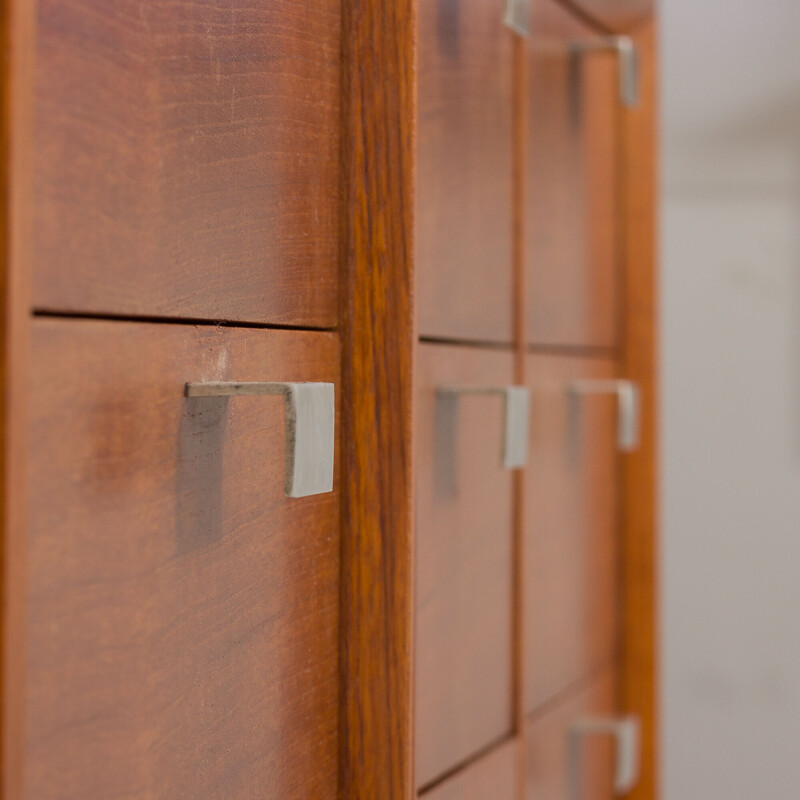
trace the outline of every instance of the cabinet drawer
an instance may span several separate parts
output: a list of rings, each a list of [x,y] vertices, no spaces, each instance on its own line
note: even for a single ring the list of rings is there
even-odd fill
[[[336,492],[291,499],[284,494],[285,416],[282,397],[184,397],[185,382],[223,380],[337,382],[339,373],[338,341],[333,334],[41,319],[34,322],[30,400],[31,450],[30,475],[26,797],[107,800],[138,797],[308,798],[333,796],[337,779],[338,504]]]
[[[442,387],[510,384],[513,363],[510,354],[463,347],[420,345],[417,353],[416,466],[416,741],[418,786],[423,786],[511,732],[512,718],[512,473],[501,466],[501,447],[503,440],[504,408],[502,397],[463,394],[454,400],[436,393]]]
[[[624,31],[641,22],[651,15],[654,10],[654,0],[562,0],[565,6],[576,8],[608,28],[615,31]]]
[[[532,32],[529,45],[528,104],[527,210],[525,218],[527,271],[527,332],[530,343],[611,346],[617,342],[617,209],[618,205],[616,171],[618,90],[616,54],[602,51],[586,51],[579,55],[573,47],[599,41],[595,34],[553,0],[541,0],[533,5]]]
[[[516,775],[517,771],[516,743],[512,741],[499,747],[444,782],[422,795],[425,800],[518,800]]]
[[[41,0],[38,4],[35,165],[34,305],[42,309],[111,314],[253,321],[314,327],[336,326],[336,277],[338,254],[340,51],[340,4],[335,0],[289,3],[272,0],[233,0],[224,4],[153,0],[125,3],[97,0]]]
[[[577,380],[614,378],[613,361],[551,356],[530,356],[527,366],[531,396],[530,466],[526,473],[527,518],[526,523],[526,645],[527,661],[526,700],[531,711],[611,658],[615,650],[617,625],[616,594],[618,567],[616,404],[612,396],[570,394]]]
[[[614,779],[612,766],[613,756],[613,745],[609,736],[586,737],[580,744],[580,758],[576,765],[580,772],[580,797],[571,797],[569,790],[569,739],[571,726],[587,719],[612,716],[614,712],[614,669],[608,668],[581,689],[542,715],[534,718],[528,724],[525,797],[529,800],[612,800]]]
[[[509,341],[511,337],[512,303],[512,32],[502,23],[503,7],[501,0],[423,0],[420,5],[417,213],[417,290],[419,331],[422,336],[467,340]]]

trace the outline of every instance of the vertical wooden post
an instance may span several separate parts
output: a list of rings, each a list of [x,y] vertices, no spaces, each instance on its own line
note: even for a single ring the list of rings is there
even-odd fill
[[[5,0],[2,4],[3,100],[0,166],[0,179],[3,189],[0,227],[3,247],[2,298],[0,305],[0,357],[2,448],[0,462],[2,517],[1,547],[2,581],[0,681],[1,685],[2,752],[0,794],[3,800],[16,800],[23,797],[24,768],[26,560],[26,535],[27,487],[26,455],[27,425],[26,402],[29,322],[29,285],[32,223],[33,123],[35,4],[32,0]]]
[[[623,634],[621,664],[621,709],[641,716],[643,737],[641,781],[629,797],[633,800],[653,800],[658,796],[657,731],[658,614],[657,609],[657,426],[657,310],[656,247],[657,177],[656,173],[657,129],[655,21],[650,21],[632,34],[640,50],[641,66],[641,100],[639,108],[622,111],[622,234],[624,265],[623,375],[639,383],[642,391],[642,432],[640,449],[624,458],[622,508],[623,530]]]
[[[344,800],[407,800],[413,796],[412,697],[413,572],[412,527],[412,365],[415,336],[413,310],[413,240],[417,11],[416,0],[345,0],[343,5],[342,250],[340,325],[343,350],[342,395],[347,398],[342,411],[341,600],[340,798]]]
[[[519,385],[526,385],[527,327],[526,239],[525,235],[527,163],[528,65],[527,39],[520,36],[514,36],[512,55],[513,111],[513,157],[512,161],[513,211],[513,309],[514,381]],[[527,770],[526,724],[527,702],[525,692],[527,655],[525,646],[526,534],[525,471],[517,470],[514,476],[513,490],[514,516],[514,605],[513,631],[514,653],[514,724],[517,752],[517,796],[522,800],[526,793],[525,781]]]

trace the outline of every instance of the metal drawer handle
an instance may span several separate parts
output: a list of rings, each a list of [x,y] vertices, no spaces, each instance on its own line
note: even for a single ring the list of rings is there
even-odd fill
[[[568,754],[568,770],[569,796],[570,800],[581,800],[582,795],[580,763],[581,759],[581,741],[584,736],[593,735],[612,735],[615,741],[614,791],[616,795],[624,795],[631,791],[639,781],[641,728],[639,718],[633,715],[620,718],[609,718],[601,717],[579,720],[572,724],[569,731]]]
[[[523,37],[527,37],[530,33],[530,0],[506,0],[503,18],[504,24],[517,34]]]
[[[440,397],[455,400],[461,395],[467,394],[490,395],[504,395],[505,401],[504,426],[502,460],[503,468],[513,469],[525,466],[528,458],[529,391],[526,387],[516,386],[446,386],[437,388],[437,393]]]
[[[575,56],[580,56],[587,52],[602,50],[611,50],[617,54],[618,64],[619,98],[623,106],[630,108],[637,107],[639,100],[639,60],[637,47],[631,38],[626,35],[601,37],[595,40],[585,40],[570,42],[570,53]]]
[[[258,395],[282,395],[285,400],[286,442],[285,494],[290,497],[301,497],[330,492],[333,488],[335,405],[334,383],[234,382],[209,382],[205,383],[187,383],[185,389],[186,397],[212,397]]]
[[[618,403],[618,420],[617,441],[618,449],[626,453],[638,449],[640,438],[641,414],[641,404],[640,391],[637,384],[628,380],[574,380],[569,389],[571,397],[577,400],[583,395],[602,394],[616,394]]]

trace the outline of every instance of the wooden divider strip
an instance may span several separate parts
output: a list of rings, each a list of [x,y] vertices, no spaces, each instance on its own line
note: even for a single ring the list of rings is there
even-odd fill
[[[633,34],[640,51],[641,102],[637,109],[622,111],[622,247],[624,263],[624,301],[622,375],[639,383],[642,391],[642,425],[640,449],[623,459],[622,521],[623,576],[621,670],[619,696],[621,710],[638,714],[642,722],[642,766],[640,782],[629,796],[631,800],[654,800],[658,795],[658,599],[657,396],[657,278],[656,255],[657,170],[656,23],[653,19]]]
[[[340,325],[343,355],[342,396],[346,398],[342,408],[341,595],[340,799],[347,800],[407,800],[414,795],[412,720],[413,610],[412,453],[413,356],[415,340],[413,305],[413,237],[417,13],[416,0],[349,0],[343,4],[342,241],[340,295]]]
[[[6,0],[0,9],[4,71],[2,89],[3,112],[0,139],[0,179],[3,189],[0,227],[3,247],[2,298],[0,305],[0,357],[2,448],[0,462],[2,517],[0,561],[2,565],[2,600],[0,628],[2,651],[0,658],[0,718],[2,722],[0,796],[5,800],[16,800],[24,795],[26,626],[27,406],[26,400],[30,317],[30,269],[32,230],[33,122],[35,17],[35,3],[31,0]]]

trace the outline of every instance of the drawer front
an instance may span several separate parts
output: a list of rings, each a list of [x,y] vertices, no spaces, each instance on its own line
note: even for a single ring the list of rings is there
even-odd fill
[[[512,33],[502,22],[503,0],[423,0],[420,5],[418,148],[417,193],[417,292],[419,331],[422,336],[467,340],[510,341],[512,312]]]
[[[518,800],[516,775],[517,771],[517,744],[512,741],[499,747],[444,782],[422,795],[425,800]]]
[[[611,361],[552,356],[531,356],[527,366],[531,396],[530,466],[526,474],[527,521],[526,530],[525,628],[527,661],[526,700],[529,711],[536,708],[611,658],[616,648],[618,566],[616,404],[613,396],[570,395],[576,380],[614,378],[614,365]]]
[[[580,775],[579,797],[570,797],[569,762],[569,744],[570,730],[575,723],[597,717],[607,717],[614,714],[614,690],[615,674],[613,669],[608,668],[582,688],[558,705],[549,709],[543,715],[532,718],[528,725],[525,797],[529,800],[613,800],[613,744],[609,736],[583,737],[580,746],[580,755],[577,765]]]
[[[501,467],[504,405],[501,396],[461,395],[454,400],[437,394],[437,388],[509,384],[512,376],[512,360],[509,354],[476,349],[422,344],[417,352],[416,467],[416,741],[418,786],[423,786],[511,732],[512,718],[512,473]]]
[[[528,130],[526,238],[527,286],[527,338],[532,343],[607,346],[617,342],[617,197],[616,168],[618,89],[616,55],[602,51],[570,56],[572,46],[598,40],[597,36],[553,0],[541,0],[533,4],[532,37],[529,45]]]
[[[32,301],[37,308],[91,313],[254,321],[317,327],[335,327],[337,299],[340,90],[340,3],[335,0],[295,3],[272,0],[232,0],[223,4],[153,0],[132,3],[101,0],[41,0],[38,4],[35,166],[35,266]]]
[[[578,9],[610,29],[616,31],[625,31],[646,19],[653,14],[655,6],[654,0],[562,0],[567,7],[571,6]]]
[[[295,499],[284,496],[285,416],[282,397],[184,397],[185,382],[222,380],[338,382],[338,341],[334,335],[167,325],[38,319],[34,324],[30,400],[31,429],[28,636],[26,796],[39,800],[210,797],[285,799],[334,796],[337,778],[338,522],[336,492]]]

